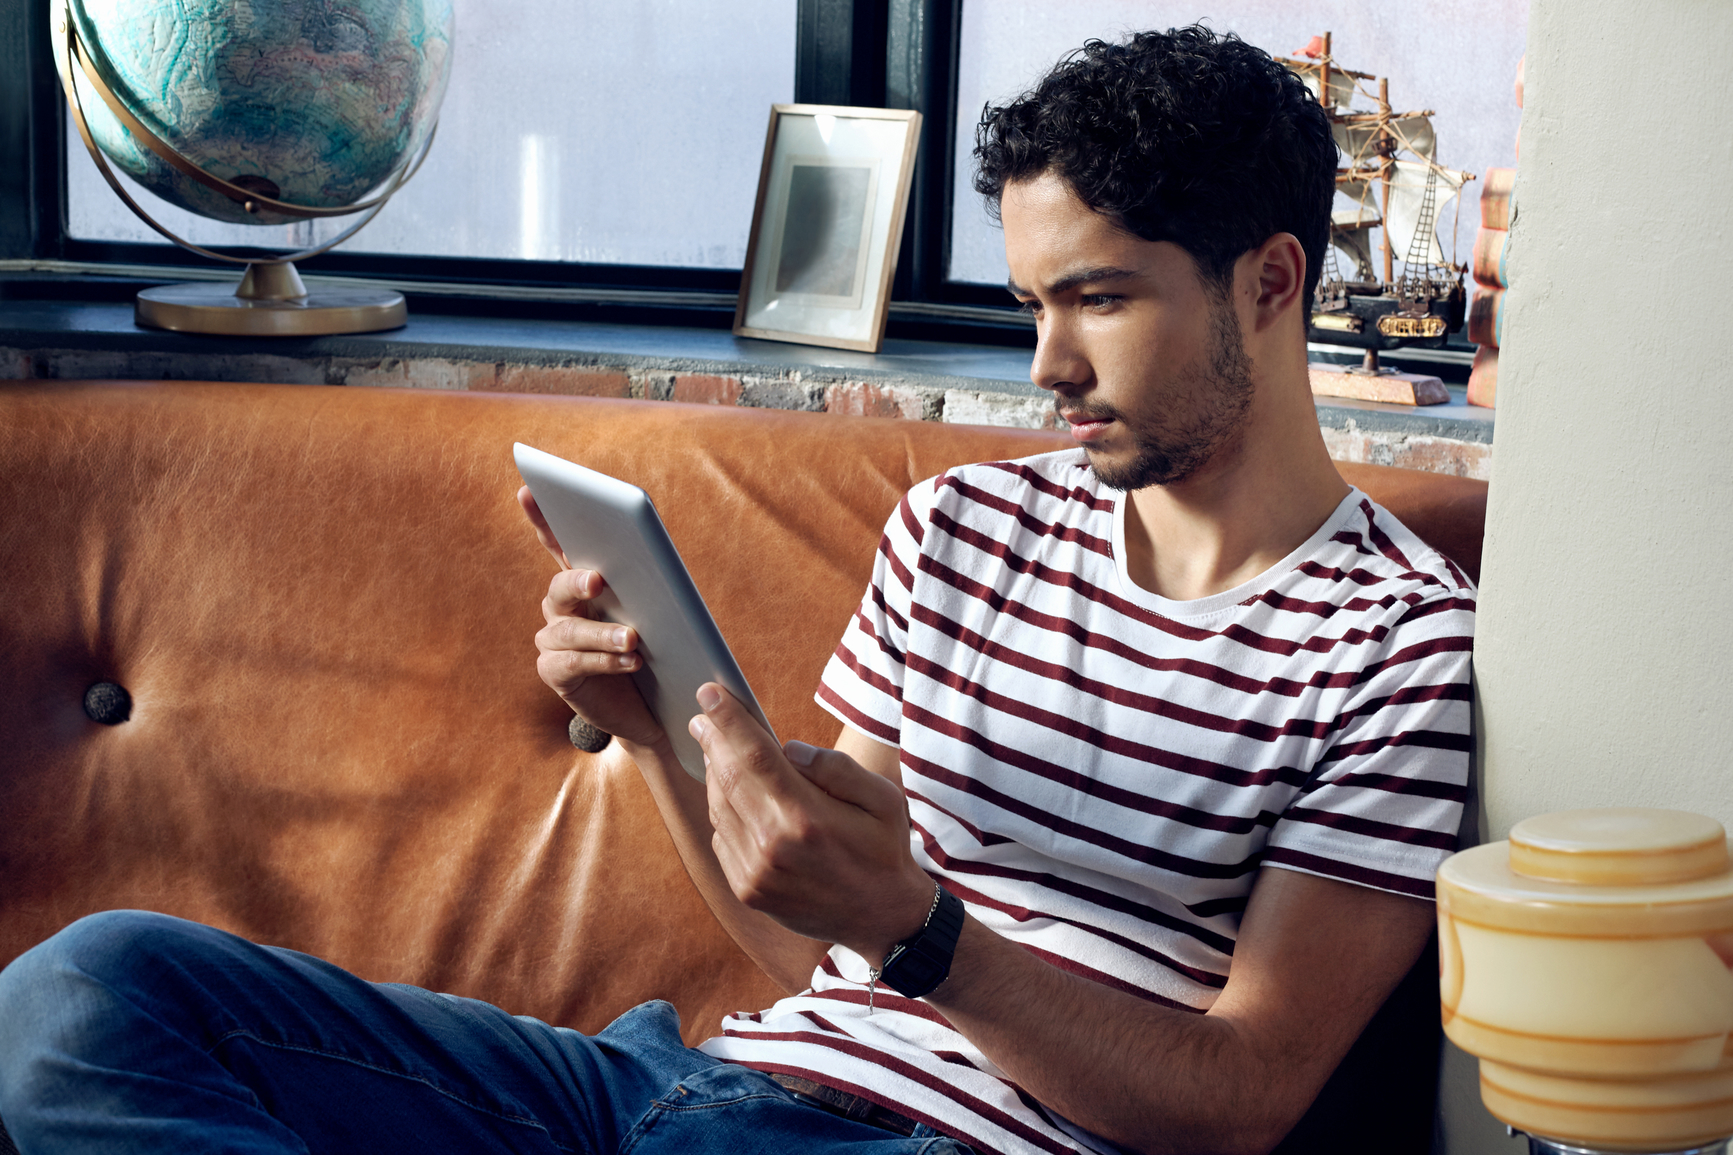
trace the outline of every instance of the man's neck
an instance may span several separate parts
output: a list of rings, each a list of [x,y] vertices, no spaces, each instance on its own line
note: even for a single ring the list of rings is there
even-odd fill
[[[1229,590],[1266,571],[1306,541],[1327,520],[1350,490],[1328,457],[1317,423],[1302,356],[1300,363],[1272,382],[1261,382],[1244,427],[1202,469],[1182,482],[1133,491],[1124,517],[1127,572],[1137,585],[1172,600],[1192,600]]]

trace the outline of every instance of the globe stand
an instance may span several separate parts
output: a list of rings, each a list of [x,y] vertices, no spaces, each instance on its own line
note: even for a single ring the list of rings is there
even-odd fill
[[[402,161],[371,200],[334,208],[297,205],[276,199],[277,186],[266,178],[238,177],[233,182],[216,176],[172,148],[127,109],[95,66],[64,1],[55,10],[54,54],[70,111],[89,154],[109,186],[136,215],[159,234],[188,251],[218,261],[246,266],[239,283],[195,282],[148,288],[138,294],[134,318],[141,325],[177,331],[238,336],[307,336],[365,332],[400,327],[408,322],[404,297],[396,291],[345,286],[323,286],[310,293],[292,262],[318,255],[348,239],[373,219],[388,200],[419,168],[432,145],[436,124],[417,154]],[[271,260],[251,260],[217,252],[185,240],[151,217],[121,183],[92,136],[75,76],[79,74],[131,136],[179,172],[236,203],[248,214],[271,213],[298,219],[319,219],[363,212],[361,219],[324,244]]]
[[[250,262],[237,286],[229,282],[184,283],[143,289],[138,295],[134,314],[139,324],[174,331],[241,336],[310,336],[374,331],[399,327],[408,321],[404,296],[394,291],[322,286],[309,292],[291,261],[283,260]]]

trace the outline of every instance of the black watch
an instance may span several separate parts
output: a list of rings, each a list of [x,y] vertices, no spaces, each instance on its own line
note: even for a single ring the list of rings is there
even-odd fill
[[[963,902],[935,883],[935,900],[922,927],[915,935],[896,944],[887,954],[883,966],[872,976],[906,997],[919,999],[935,990],[948,976],[964,917]]]

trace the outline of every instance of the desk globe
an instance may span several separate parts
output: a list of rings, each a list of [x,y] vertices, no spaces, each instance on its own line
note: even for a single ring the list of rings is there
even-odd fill
[[[407,318],[403,297],[393,292],[339,287],[308,292],[292,264],[341,243],[367,223],[420,164],[431,144],[449,73],[453,18],[451,0],[272,0],[56,0],[53,47],[69,106],[91,157],[115,193],[152,228],[180,246],[208,258],[247,266],[240,283],[195,283],[146,289],[139,294],[135,315],[140,324],[185,331],[254,335],[304,335],[367,331],[401,326]],[[167,202],[216,221],[265,225],[361,213],[358,223],[324,244],[272,260],[250,260],[219,253],[185,241],[151,218],[118,180],[115,167]]]

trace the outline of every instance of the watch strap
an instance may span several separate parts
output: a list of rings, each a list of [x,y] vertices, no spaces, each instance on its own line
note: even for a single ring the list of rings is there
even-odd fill
[[[886,957],[877,979],[906,997],[919,999],[935,990],[948,976],[964,919],[963,902],[935,883],[935,901],[921,930],[894,946]]]

